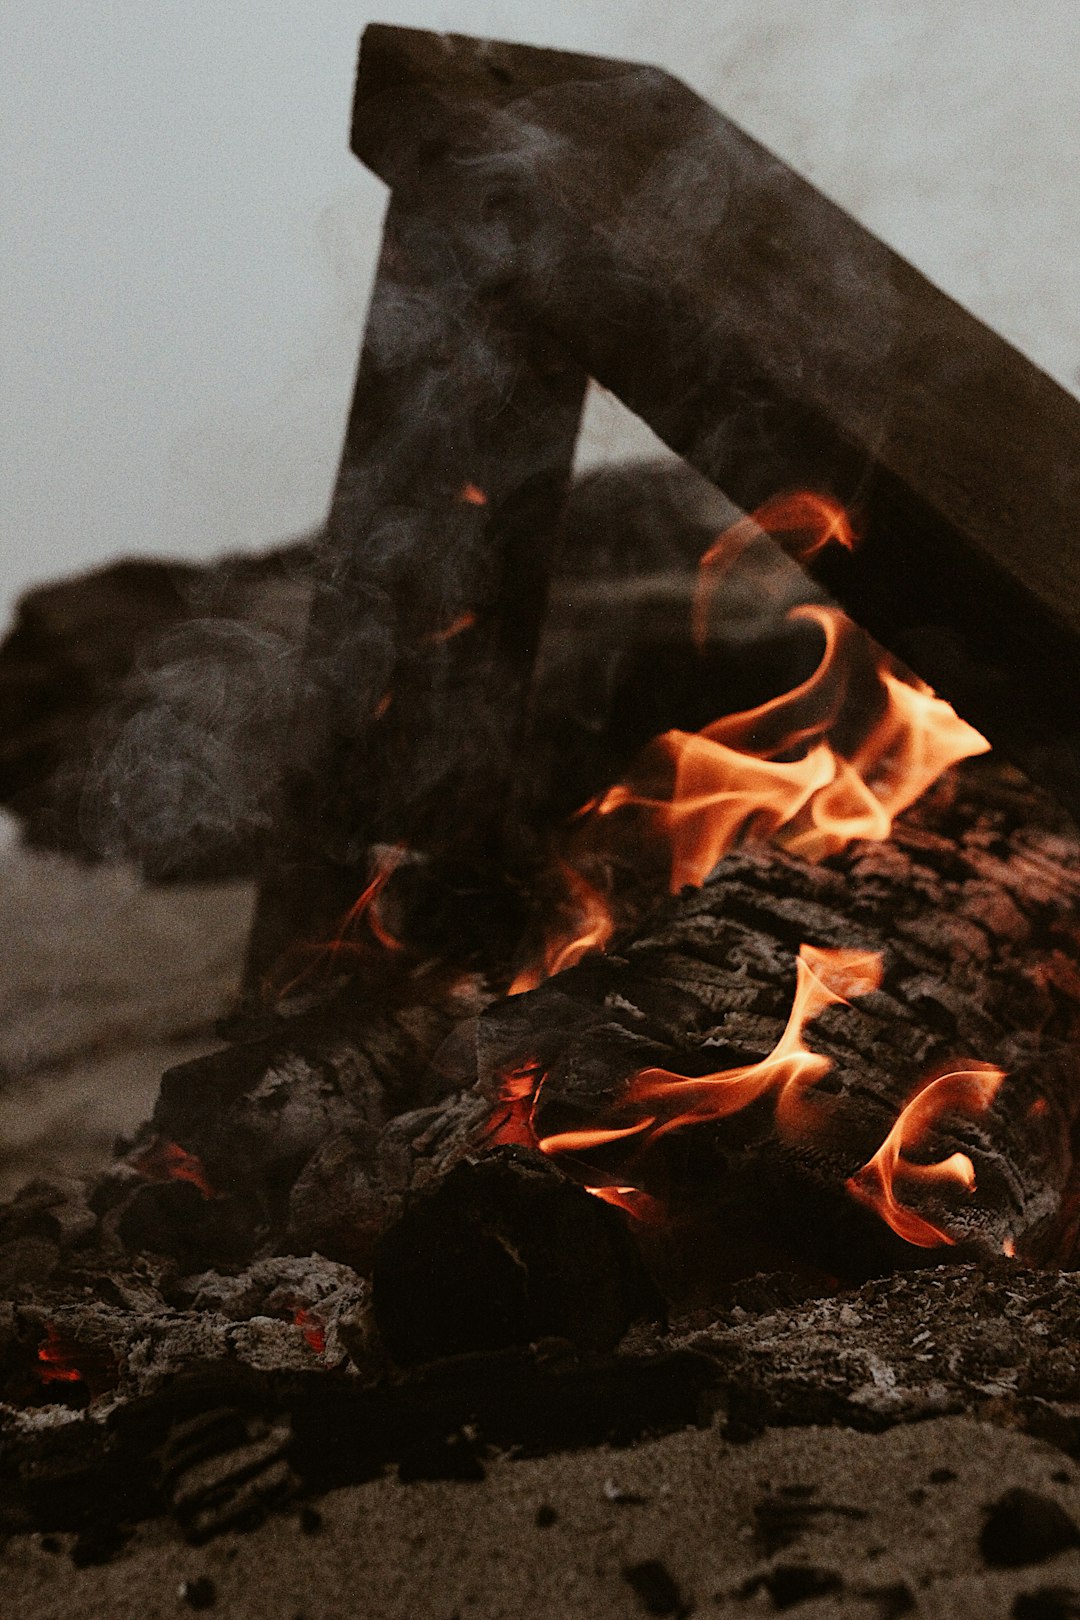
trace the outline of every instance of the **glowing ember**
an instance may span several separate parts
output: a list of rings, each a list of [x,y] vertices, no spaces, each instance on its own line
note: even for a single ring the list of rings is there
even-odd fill
[[[423,638],[425,644],[440,644],[445,643],[473,627],[476,623],[476,616],[474,612],[466,611],[456,617],[451,623],[441,630],[432,632]]]
[[[535,1101],[544,1077],[540,1064],[534,1058],[501,1075],[499,1098],[487,1129],[487,1141],[491,1146],[505,1144],[536,1147],[536,1138],[532,1123]]]
[[[900,1114],[879,1150],[845,1185],[852,1196],[871,1207],[903,1240],[920,1247],[951,1245],[956,1241],[945,1231],[899,1201],[894,1188],[898,1182],[916,1189],[960,1188],[970,1194],[975,1191],[975,1174],[971,1159],[959,1151],[936,1163],[918,1164],[904,1155],[918,1148],[942,1118],[951,1112],[974,1116],[989,1109],[1005,1076],[1003,1070],[992,1064],[966,1060],[964,1066],[924,1082]]]
[[[205,1199],[212,1199],[218,1196],[208,1178],[200,1159],[174,1142],[158,1140],[131,1161],[133,1168],[145,1179],[152,1182],[183,1181],[195,1186]]]
[[[326,1352],[326,1337],[323,1325],[316,1315],[300,1307],[294,1314],[294,1325],[300,1328],[305,1342],[314,1353],[321,1356]]]
[[[484,490],[472,482],[466,482],[458,491],[456,499],[461,503],[484,508],[488,503],[488,498]]]
[[[42,1383],[63,1382],[72,1383],[83,1381],[83,1375],[73,1360],[72,1350],[64,1344],[56,1328],[47,1324],[46,1339],[37,1349],[38,1370]]]
[[[588,954],[604,950],[614,931],[614,921],[609,903],[597,888],[566,862],[559,862],[565,890],[565,908],[572,920],[565,927],[553,929],[549,934],[541,962],[522,970],[511,984],[508,994],[515,995],[534,988],[545,979],[571,967]]]

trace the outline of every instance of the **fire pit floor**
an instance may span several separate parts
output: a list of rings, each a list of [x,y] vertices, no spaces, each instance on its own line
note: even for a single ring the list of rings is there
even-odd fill
[[[876,1281],[846,1295],[791,1303],[783,1278],[750,1279],[718,1320],[633,1336],[616,1356],[588,1363],[552,1342],[528,1352],[462,1358],[378,1387],[323,1372],[238,1379],[218,1362],[190,1370],[200,1389],[198,1419],[183,1423],[177,1385],[129,1409],[119,1425],[71,1416],[43,1449],[41,1432],[9,1421],[3,1502],[5,1524],[69,1525],[14,1533],[7,1545],[7,1589],[25,1616],[172,1614],[214,1605],[230,1615],[460,1616],[759,1613],[800,1605],[803,1614],[1069,1616],[1080,1598],[1080,1402],[1075,1359],[1080,1330],[1080,1274],[1034,1274],[1004,1261],[993,1267],[953,1266]],[[573,1429],[584,1439],[605,1431],[640,1443],[562,1448]]]
[[[545,1456],[513,1456],[514,1447],[485,1445],[482,1424],[465,1421],[426,1472],[458,1477],[406,1479],[406,1463],[363,1482],[315,1493],[303,1481],[302,1398],[293,1390],[291,1424],[279,1391],[277,1454],[294,1476],[277,1507],[195,1545],[173,1509],[123,1533],[97,1528],[17,1534],[8,1543],[5,1588],[14,1611],[34,1619],[82,1612],[116,1617],[182,1614],[191,1608],[285,1620],[362,1614],[380,1617],[612,1616],[765,1613],[796,1606],[802,1616],[1072,1616],[1080,1600],[1080,1414],[1075,1375],[1080,1277],[1037,1277],[1003,1264],[996,1272],[962,1266],[874,1283],[844,1298],[780,1305],[777,1281],[744,1284],[743,1299],[716,1325],[634,1347],[697,1396],[702,1421],[628,1448],[605,1445]],[[251,1470],[251,1445],[233,1454],[233,1480]],[[229,1494],[227,1452],[214,1475],[219,1502]],[[357,1424],[351,1450],[358,1463],[366,1436]]]

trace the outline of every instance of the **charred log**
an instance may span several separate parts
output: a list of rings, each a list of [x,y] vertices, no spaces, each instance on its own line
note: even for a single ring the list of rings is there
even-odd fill
[[[897,828],[890,843],[859,845],[814,867],[773,850],[729,856],[706,887],[673,902],[634,937],[526,995],[491,1007],[481,1020],[478,1042],[480,1084],[508,1116],[506,1077],[532,1068],[538,1078],[524,1139],[550,1143],[562,1167],[594,1186],[630,1185],[662,1200],[669,1214],[726,1234],[718,1264],[784,1264],[784,1254],[846,1276],[901,1262],[912,1249],[841,1191],[881,1144],[921,1081],[966,1057],[996,1064],[1008,1074],[992,1113],[967,1122],[949,1110],[916,1152],[928,1163],[962,1152],[973,1164],[981,1196],[952,1208],[954,1239],[992,1253],[1016,1246],[1034,1256],[1049,1254],[1066,1238],[1073,1161],[1068,1144],[1080,1109],[1076,1048],[1075,907],[1080,881],[1075,843],[1054,828],[1019,816],[1032,802],[994,770],[972,768],[955,803],[942,793]],[[803,942],[828,949],[862,949],[883,961],[882,987],[817,1015],[806,1038],[832,1068],[808,1093],[806,1132],[778,1133],[771,1094],[733,1113],[654,1133],[634,1130],[644,1111],[632,1101],[632,1079],[646,1069],[693,1077],[760,1063],[777,1045],[793,1005],[796,956]],[[558,1148],[580,1131],[597,1133],[590,1146]]]

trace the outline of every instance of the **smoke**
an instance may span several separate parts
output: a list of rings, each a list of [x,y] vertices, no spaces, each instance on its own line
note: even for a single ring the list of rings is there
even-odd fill
[[[298,691],[298,638],[230,619],[198,619],[172,630],[142,657],[101,729],[82,805],[82,833],[88,847],[101,857],[134,859],[153,878],[250,869],[271,820],[287,721]]]

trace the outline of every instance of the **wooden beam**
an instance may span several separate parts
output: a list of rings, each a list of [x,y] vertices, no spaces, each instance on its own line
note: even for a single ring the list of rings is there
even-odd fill
[[[499,268],[455,257],[452,197],[442,183],[441,168],[429,166],[406,196],[392,198],[327,538],[318,555],[316,591],[275,828],[249,946],[247,1001],[258,1002],[289,947],[329,940],[365,886],[372,843],[401,845],[478,883],[478,865],[503,870],[506,805],[519,775],[525,700],[546,600],[551,543],[568,481],[587,379],[562,346],[504,297]]]
[[[375,26],[364,35],[353,125],[353,148],[406,206],[439,176],[452,199],[444,251],[458,263],[482,263],[521,312],[745,509],[788,487],[826,489],[855,509],[865,536],[854,556],[823,553],[813,568],[855,619],[945,695],[1004,752],[1078,814],[1080,802],[1080,403],[798,175],[676,80],[655,69],[486,41]]]

